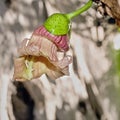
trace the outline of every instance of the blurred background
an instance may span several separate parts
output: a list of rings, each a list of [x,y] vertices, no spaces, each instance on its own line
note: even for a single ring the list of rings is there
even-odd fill
[[[89,10],[73,20],[72,23],[72,27],[70,43],[70,50],[67,52],[73,56],[73,62],[70,66],[70,76],[65,76],[60,78],[56,80],[50,80],[44,74],[38,79],[30,81],[24,82],[18,82],[13,79],[13,71],[14,73],[13,62],[17,55],[17,49],[20,44],[24,38],[29,38],[31,35],[34,29],[41,25],[45,21],[47,17],[53,13],[59,12],[66,13],[70,12],[80,7],[85,4],[88,0],[0,0],[0,116],[1,120],[120,120],[120,81],[120,40],[120,33],[117,26],[115,24],[115,20],[110,17],[105,15],[101,15],[97,10],[97,5],[95,2]]]

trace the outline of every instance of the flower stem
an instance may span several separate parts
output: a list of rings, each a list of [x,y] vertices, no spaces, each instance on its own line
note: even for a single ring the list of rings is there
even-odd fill
[[[90,8],[92,6],[93,0],[89,0],[84,6],[70,13],[66,14],[67,18],[70,20],[75,17],[79,15]]]

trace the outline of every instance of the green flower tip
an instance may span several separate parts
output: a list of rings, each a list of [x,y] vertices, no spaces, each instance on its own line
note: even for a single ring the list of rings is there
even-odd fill
[[[70,29],[70,25],[71,25],[70,21],[65,14],[58,13],[54,13],[56,14],[53,14],[49,17],[48,18],[44,23],[44,27],[51,33],[55,35],[64,35],[68,33],[69,33]]]
[[[70,20],[75,17],[79,15],[90,8],[92,5],[93,1],[91,0],[89,0],[84,6],[70,13],[66,14],[56,13],[52,15],[45,21],[44,26],[49,32],[55,35],[64,35],[70,32],[70,27],[71,25]]]

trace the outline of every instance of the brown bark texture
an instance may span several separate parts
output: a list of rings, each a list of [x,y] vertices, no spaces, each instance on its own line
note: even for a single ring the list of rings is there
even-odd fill
[[[102,4],[103,2],[102,7],[108,15],[109,15],[115,19],[117,24],[118,24],[119,27],[120,25],[120,1],[118,0],[100,0],[101,2]]]

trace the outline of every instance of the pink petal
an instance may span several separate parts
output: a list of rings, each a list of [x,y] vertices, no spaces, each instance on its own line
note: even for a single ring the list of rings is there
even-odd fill
[[[67,34],[65,35],[58,35],[60,36],[54,35],[52,34],[47,31],[44,26],[41,26],[39,27],[35,30],[33,34],[38,35],[39,35],[43,36],[47,38],[56,44],[60,51],[67,51],[69,49],[69,45],[68,44],[69,38]]]
[[[20,56],[27,55],[39,56],[41,55],[45,56],[51,60],[53,61],[57,61],[58,60],[57,55],[57,47],[52,42],[45,38],[41,36],[36,36],[34,34],[28,42],[28,39],[23,40],[21,47],[18,49],[18,51],[20,55]]]

